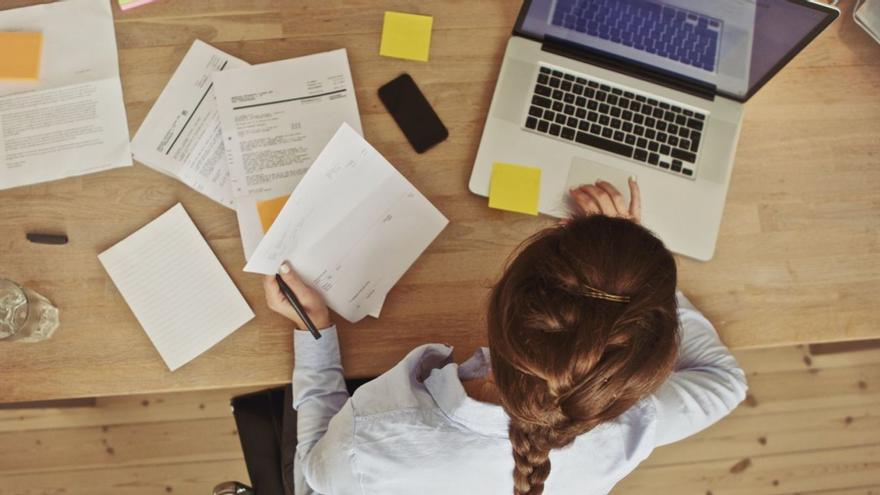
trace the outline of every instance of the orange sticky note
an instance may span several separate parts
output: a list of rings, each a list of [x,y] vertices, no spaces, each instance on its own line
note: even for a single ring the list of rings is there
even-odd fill
[[[268,231],[274,221],[288,200],[289,196],[283,196],[275,198],[257,202],[257,208],[264,233]]]
[[[42,32],[0,32],[0,79],[32,81],[39,79],[42,44]]]

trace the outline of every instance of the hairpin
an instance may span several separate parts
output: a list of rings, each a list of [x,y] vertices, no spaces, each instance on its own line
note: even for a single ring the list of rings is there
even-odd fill
[[[584,285],[584,289],[582,293],[585,297],[587,297],[621,303],[627,303],[631,300],[629,296],[617,295],[608,293],[590,286]]]

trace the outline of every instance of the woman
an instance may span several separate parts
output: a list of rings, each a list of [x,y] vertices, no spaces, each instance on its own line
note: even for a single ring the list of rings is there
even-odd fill
[[[631,204],[627,207],[617,189],[603,181],[571,191],[580,213],[557,227],[536,234],[521,247],[492,291],[488,315],[488,349],[481,349],[460,366],[451,361],[452,348],[432,343],[415,349],[391,370],[360,388],[350,399],[345,389],[336,333],[324,302],[284,264],[281,274],[297,294],[325,338],[314,340],[307,332],[295,331],[294,407],[298,410],[297,494],[513,494],[518,495],[605,494],[657,447],[689,436],[728,414],[746,395],[745,375],[706,320],[676,288],[675,260],[658,239],[640,225],[639,189],[631,178]],[[270,276],[265,281],[268,305],[304,328]]]

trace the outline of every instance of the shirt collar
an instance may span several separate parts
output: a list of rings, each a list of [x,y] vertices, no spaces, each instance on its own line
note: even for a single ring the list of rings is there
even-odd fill
[[[483,434],[507,438],[509,418],[501,406],[475,400],[467,395],[460,381],[487,376],[491,368],[488,349],[484,347],[477,350],[472,357],[460,365],[453,363],[449,363],[440,368],[433,369],[424,381],[427,390],[443,413],[452,420],[470,429]]]

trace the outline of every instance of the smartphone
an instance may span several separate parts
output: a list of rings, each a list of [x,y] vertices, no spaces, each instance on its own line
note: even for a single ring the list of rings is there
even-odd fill
[[[378,92],[379,97],[400,128],[416,152],[422,153],[448,137],[448,131],[409,74],[405,73],[381,87]]]

